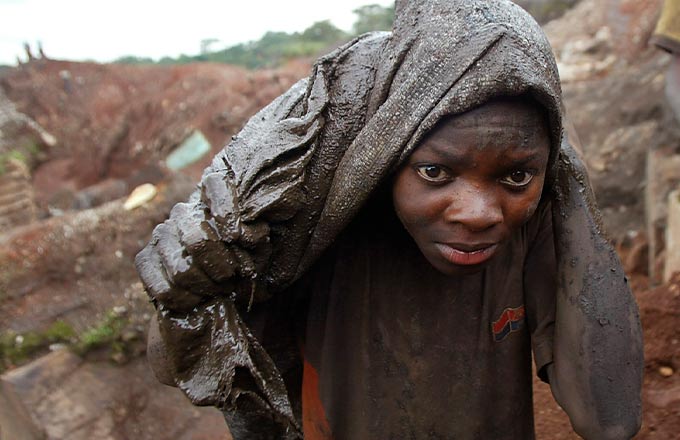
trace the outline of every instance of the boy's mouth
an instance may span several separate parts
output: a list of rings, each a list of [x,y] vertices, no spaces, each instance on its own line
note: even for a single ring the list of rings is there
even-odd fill
[[[469,244],[455,243],[435,243],[436,247],[442,256],[448,261],[454,264],[468,266],[480,264],[486,262],[494,256],[498,247],[498,243]]]

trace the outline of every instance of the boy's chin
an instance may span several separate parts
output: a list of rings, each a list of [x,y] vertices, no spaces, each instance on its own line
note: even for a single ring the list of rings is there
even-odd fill
[[[428,260],[436,270],[447,276],[463,276],[472,275],[480,272],[484,270],[489,264],[490,260],[479,264],[469,265],[459,265],[455,264],[445,261],[436,263],[430,260]]]

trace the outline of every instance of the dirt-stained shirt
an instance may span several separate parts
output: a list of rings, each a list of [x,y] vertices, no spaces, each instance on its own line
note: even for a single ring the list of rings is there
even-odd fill
[[[534,437],[532,398],[532,350],[539,375],[552,359],[552,338],[555,309],[555,256],[549,204],[542,204],[530,220],[513,234],[502,250],[483,271],[471,275],[452,277],[440,273],[429,264],[410,237],[396,221],[369,221],[370,226],[355,226],[342,236],[334,250],[314,270],[304,346],[304,366],[302,400],[304,439],[529,439]]]

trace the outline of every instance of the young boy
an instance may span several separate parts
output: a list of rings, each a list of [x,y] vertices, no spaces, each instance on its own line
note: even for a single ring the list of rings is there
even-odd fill
[[[459,438],[504,439],[533,438],[531,387],[531,351],[537,368],[583,438],[631,438],[639,428],[642,351],[638,313],[615,253],[603,235],[583,167],[562,133],[561,96],[556,66],[549,45],[537,24],[511,1],[398,1],[394,32],[363,36],[318,61],[312,74],[254,117],[204,173],[198,192],[186,203],[176,205],[167,221],[155,229],[151,243],[137,256],[137,268],[159,314],[151,329],[149,359],[160,381],[180,387],[194,403],[222,408],[234,438],[370,439],[375,438]]]

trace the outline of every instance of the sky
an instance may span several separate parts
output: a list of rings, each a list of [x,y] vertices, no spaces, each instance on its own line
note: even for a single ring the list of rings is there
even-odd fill
[[[30,43],[35,54],[40,41],[46,55],[51,58],[79,61],[84,60],[107,62],[128,55],[158,59],[164,56],[192,55],[199,54],[202,39],[214,38],[220,41],[211,48],[216,49],[258,39],[267,31],[299,32],[318,21],[329,19],[339,28],[349,31],[356,17],[351,10],[366,4],[392,5],[392,0],[144,0],[0,0],[0,64],[15,65],[17,57],[25,60],[24,42]]]

